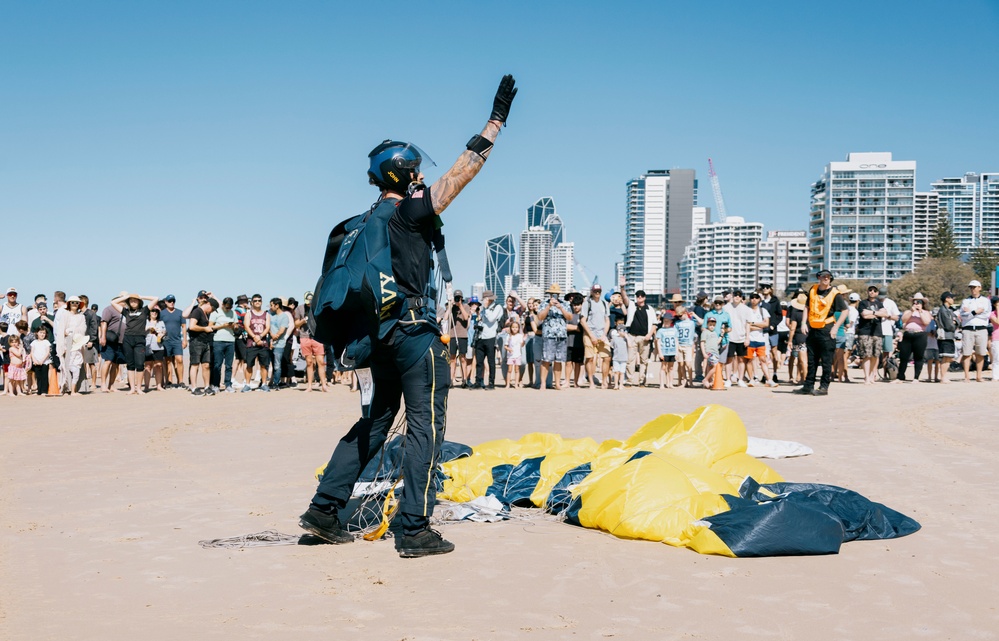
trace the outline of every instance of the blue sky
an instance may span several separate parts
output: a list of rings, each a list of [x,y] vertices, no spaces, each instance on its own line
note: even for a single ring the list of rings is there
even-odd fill
[[[484,239],[522,230],[525,208],[544,195],[553,197],[581,262],[608,284],[623,245],[625,181],[651,168],[693,167],[700,181],[700,204],[713,207],[706,158],[714,158],[729,213],[760,221],[769,229],[804,229],[809,187],[827,163],[854,151],[892,151],[897,159],[917,159],[920,190],[939,177],[999,169],[999,46],[999,2],[982,0],[962,2],[544,2],[399,4],[320,2],[1,2],[0,7],[0,213],[4,242],[2,287],[19,286],[24,301],[38,291],[86,293],[103,303],[122,288],[188,300],[203,286],[221,294],[301,295],[317,278],[326,236],[335,222],[366,209],[377,194],[366,182],[366,153],[385,137],[415,141],[437,161],[427,179],[437,178],[485,123],[499,77],[513,72],[521,88],[508,123],[486,168],[445,213],[449,255],[460,287],[482,279]]]

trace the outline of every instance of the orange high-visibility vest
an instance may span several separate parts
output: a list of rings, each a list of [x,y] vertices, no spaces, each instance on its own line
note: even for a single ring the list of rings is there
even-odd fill
[[[822,328],[835,322],[835,318],[829,315],[837,295],[836,288],[831,288],[829,293],[824,298],[817,295],[817,285],[813,285],[810,291],[809,299],[808,318],[808,323],[811,328]]]

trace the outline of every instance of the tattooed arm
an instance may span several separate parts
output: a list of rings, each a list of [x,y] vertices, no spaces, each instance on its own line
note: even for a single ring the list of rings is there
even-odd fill
[[[491,148],[481,155],[475,151],[467,150],[463,152],[453,166],[432,185],[430,191],[434,210],[437,214],[441,214],[461,191],[477,174],[483,166],[491,150]],[[490,120],[482,131],[481,136],[491,142],[495,142],[500,126],[499,122]]]
[[[502,79],[495,95],[493,109],[488,122],[478,138],[474,137],[469,143],[469,149],[462,153],[456,162],[431,188],[432,203],[435,213],[441,214],[461,191],[481,169],[492,148],[501,126],[505,125],[512,102],[517,92],[512,75],[506,75]]]

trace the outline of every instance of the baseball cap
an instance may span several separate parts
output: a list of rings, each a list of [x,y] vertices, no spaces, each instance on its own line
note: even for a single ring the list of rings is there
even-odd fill
[[[749,297],[751,299],[760,299],[762,298],[760,293],[755,291],[751,293]]]
[[[645,291],[640,289],[635,292],[635,296],[638,297],[646,297],[646,293]]]
[[[860,297],[858,293],[854,292],[849,295],[849,301],[859,301]]]
[[[827,275],[831,278],[833,278],[833,274],[830,270],[826,269],[822,269],[816,274],[816,278],[824,276],[822,275]]]
[[[309,291],[308,291],[304,293],[303,299],[305,303],[310,303],[312,300],[314,296],[313,292]]]
[[[662,313],[661,320],[666,321],[666,320],[673,321],[675,317],[674,311],[667,310]]]
[[[772,288],[772,284],[768,282],[761,282],[757,285],[760,289],[765,288]]]
[[[600,284],[598,283],[596,283],[592,285],[591,290],[600,291],[602,291],[602,288]]]
[[[207,298],[207,292],[204,290],[200,290],[197,295],[196,298],[200,299],[201,298]]]
[[[952,299],[956,296],[951,292],[949,291],[942,293],[940,298],[941,302],[945,302],[947,298],[952,298]]]
[[[453,293],[454,296],[463,296],[463,294],[462,290],[458,289],[460,290],[455,290]]]
[[[169,302],[176,302],[176,297],[172,294],[168,294],[164,299],[164,301]]]
[[[980,281],[976,280],[971,280],[968,285],[968,287],[981,287],[982,285]]]
[[[9,287],[6,293],[8,295],[12,293],[16,294],[18,293],[16,288],[15,287],[11,287],[10,289]]]

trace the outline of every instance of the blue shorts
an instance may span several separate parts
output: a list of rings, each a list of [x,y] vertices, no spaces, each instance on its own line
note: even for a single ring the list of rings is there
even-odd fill
[[[124,351],[120,343],[112,343],[108,342],[100,349],[101,358],[106,361],[118,364],[125,364]]]
[[[163,345],[166,358],[177,356],[183,356],[183,349],[182,340],[178,339],[164,341]]]

